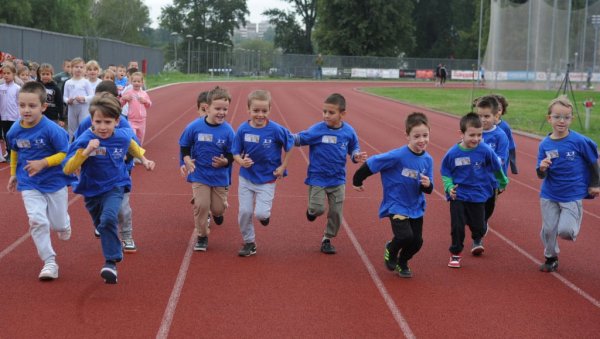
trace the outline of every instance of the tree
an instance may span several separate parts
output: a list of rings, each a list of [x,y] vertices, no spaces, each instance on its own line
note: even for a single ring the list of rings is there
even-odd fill
[[[294,12],[287,13],[278,9],[269,9],[262,14],[269,16],[269,22],[276,26],[275,31],[275,45],[281,48],[288,53],[294,52],[299,53],[313,54],[312,35],[317,16],[317,0],[283,0],[294,5]],[[304,27],[303,29],[296,21],[295,15],[299,16]]]
[[[140,0],[100,0],[94,3],[92,11],[95,24],[95,35],[100,37],[138,44],[146,44],[142,31],[149,29],[149,24],[150,20],[148,7]]]
[[[414,46],[414,28],[411,16],[413,8],[412,0],[369,0],[359,1],[331,0],[319,2],[319,18],[315,34],[315,39],[322,53],[342,55],[398,56],[402,53],[410,53]]]
[[[16,0],[3,0],[0,6],[0,23],[3,23],[15,25],[30,25],[32,21],[31,18],[31,5],[28,1]]]

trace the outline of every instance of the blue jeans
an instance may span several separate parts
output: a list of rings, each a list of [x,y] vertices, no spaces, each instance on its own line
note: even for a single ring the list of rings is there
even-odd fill
[[[99,232],[103,254],[106,261],[122,261],[122,249],[118,234],[118,215],[122,202],[124,194],[124,187],[116,187],[108,191],[97,196],[85,198],[85,205],[92,218],[93,224]]]

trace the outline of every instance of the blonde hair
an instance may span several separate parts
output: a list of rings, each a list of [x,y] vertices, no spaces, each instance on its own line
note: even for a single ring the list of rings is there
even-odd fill
[[[248,99],[247,104],[249,109],[253,100],[266,101],[268,102],[270,107],[271,101],[271,96],[269,91],[265,90],[255,90],[248,95]]]
[[[89,60],[85,65],[86,70],[92,69],[95,68],[101,71],[101,68],[99,64],[96,60]]]
[[[85,67],[85,63],[84,59],[80,58],[81,57],[77,57],[71,60],[71,66],[75,65],[76,64],[83,63]]]
[[[131,79],[136,76],[139,76],[142,80],[143,83],[144,81],[144,76],[142,72],[133,72],[135,73],[131,74],[130,79]]]
[[[2,70],[4,73],[6,68],[10,73],[15,74],[17,73],[14,64],[5,62],[2,66]]]
[[[22,65],[18,67],[17,74],[19,77],[22,73],[27,72],[29,76],[30,69],[26,66]]]
[[[101,79],[102,77],[103,81],[104,79],[107,75],[111,77],[114,82],[115,78],[115,74],[112,70],[108,69],[106,69],[102,75]]]
[[[573,111],[573,106],[571,102],[566,95],[561,95],[551,101],[548,107],[547,115],[551,115],[553,106],[558,105],[568,108],[572,111]]]

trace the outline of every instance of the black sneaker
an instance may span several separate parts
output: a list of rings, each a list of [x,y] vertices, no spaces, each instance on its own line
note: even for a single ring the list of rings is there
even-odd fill
[[[268,218],[260,220],[260,223],[264,226],[268,226],[270,221],[270,218]]]
[[[326,254],[336,254],[336,250],[334,246],[331,243],[330,239],[326,239],[322,241],[321,247],[320,251]]]
[[[246,257],[256,254],[256,245],[253,241],[252,243],[245,243],[241,250],[238,253],[239,256]]]
[[[106,263],[101,270],[100,274],[101,276],[104,280],[106,284],[116,284],[117,282],[117,272],[116,265],[114,264]]]
[[[94,228],[94,235],[96,239],[100,239],[100,234],[97,228]]]
[[[199,235],[196,243],[194,247],[194,251],[205,251],[207,250],[208,242],[208,237],[201,237]]]
[[[316,221],[317,216],[313,215],[311,215],[308,211],[307,209],[306,212],[306,217],[308,221],[313,222],[315,219]]]
[[[224,222],[224,216],[212,216],[213,221],[214,219],[215,224],[220,225]]]
[[[477,239],[479,240],[474,240],[473,243],[472,247],[471,252],[473,256],[481,256],[483,253],[485,249],[483,245],[483,240],[481,239]]]
[[[388,270],[393,271],[396,269],[397,262],[396,258],[390,258],[389,245],[390,247],[391,241],[388,241],[385,246],[384,261],[386,266]]]
[[[549,257],[551,258],[546,257],[546,259],[545,263],[540,266],[540,271],[545,272],[553,272],[557,270],[558,268],[558,258],[556,257]]]
[[[401,261],[396,267],[395,270],[401,278],[412,278],[412,272],[405,261],[403,264]]]

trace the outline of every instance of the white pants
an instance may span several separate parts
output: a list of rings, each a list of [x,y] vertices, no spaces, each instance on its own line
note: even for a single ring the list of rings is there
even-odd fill
[[[276,187],[276,182],[264,184],[255,184],[240,176],[238,189],[239,207],[238,221],[243,239],[245,243],[255,242],[255,234],[252,219],[253,212],[257,219],[262,220],[269,218],[271,214],[271,209]]]
[[[30,233],[38,252],[39,257],[44,261],[56,255],[51,245],[50,232],[51,228],[56,231],[65,231],[70,225],[70,220],[67,209],[68,205],[68,194],[67,187],[65,187],[53,193],[45,193],[35,190],[28,190],[22,191],[22,196],[29,221],[30,229]]]
[[[89,110],[89,104],[76,104],[68,106],[68,131],[70,140],[73,139],[74,135],[78,128],[80,124],[84,119],[90,115]]]
[[[575,241],[580,230],[583,214],[583,208],[581,200],[563,203],[541,198],[540,200],[542,216],[542,223],[541,238],[544,245],[544,255],[548,258],[557,257],[560,251],[558,245],[557,237],[567,240]]]

